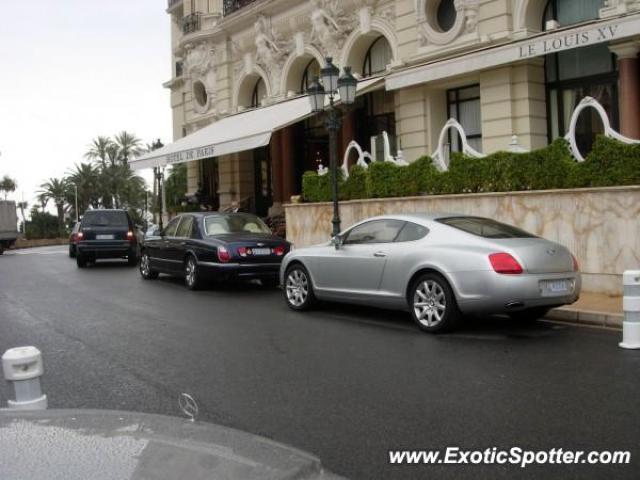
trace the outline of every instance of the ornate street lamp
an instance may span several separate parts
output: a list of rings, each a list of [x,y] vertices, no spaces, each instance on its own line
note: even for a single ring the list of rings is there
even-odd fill
[[[312,112],[317,113],[326,111],[327,117],[325,126],[329,132],[330,142],[330,171],[332,186],[333,216],[332,223],[332,236],[334,240],[340,233],[340,223],[338,196],[337,140],[338,131],[341,125],[341,115],[334,102],[338,94],[342,104],[350,107],[355,101],[357,80],[351,73],[351,67],[344,67],[344,74],[340,77],[340,71],[332,62],[332,57],[326,57],[326,66],[320,70],[321,84],[317,76],[309,87],[308,91]],[[329,95],[329,105],[325,110],[325,95]],[[338,242],[335,242],[336,248],[338,248]]]

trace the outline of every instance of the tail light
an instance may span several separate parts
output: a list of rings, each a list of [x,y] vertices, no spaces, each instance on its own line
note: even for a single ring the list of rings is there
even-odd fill
[[[248,253],[246,247],[239,247],[238,250],[238,254],[242,257],[246,257]]]
[[[133,231],[128,231],[126,236],[129,241],[133,241],[135,240],[135,236]]]
[[[79,231],[78,233],[77,231],[76,238],[79,240],[81,240],[84,236],[83,232]]]
[[[225,263],[229,262],[231,258],[231,256],[228,249],[222,246],[218,247],[217,252],[218,258],[220,262]]]
[[[522,267],[517,261],[514,257],[507,253],[501,252],[503,253],[496,253],[489,255],[489,259],[492,266],[495,272],[501,274],[506,274],[515,275],[520,274],[524,271]]]
[[[285,247],[281,245],[279,246],[275,246],[277,247],[273,248],[273,253],[278,256],[283,256],[285,252]]]
[[[579,270],[579,265],[577,260],[575,256],[573,255],[572,254],[573,264],[573,270],[574,272],[578,272]]]

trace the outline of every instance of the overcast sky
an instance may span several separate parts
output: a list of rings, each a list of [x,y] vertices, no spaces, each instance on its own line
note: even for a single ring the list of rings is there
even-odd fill
[[[17,200],[25,199],[32,205],[38,186],[51,177],[61,177],[77,163],[81,162],[91,140],[99,135],[111,136],[122,130],[133,132],[146,144],[159,137],[165,144],[171,141],[171,114],[168,91],[161,84],[171,78],[170,51],[170,18],[165,12],[166,0],[32,0],[2,2],[2,24],[0,31],[0,176],[7,174],[17,180],[18,188],[13,197]]]

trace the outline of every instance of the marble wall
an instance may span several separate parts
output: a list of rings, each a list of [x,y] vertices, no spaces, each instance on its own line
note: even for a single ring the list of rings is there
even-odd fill
[[[583,273],[583,290],[614,295],[622,294],[622,274],[624,270],[640,268],[640,186],[588,189],[432,196],[386,199],[376,199],[341,202],[340,209],[343,229],[356,222],[369,217],[383,214],[417,212],[441,212],[470,214],[489,217],[508,223],[567,246],[576,255]],[[330,203],[286,205],[287,236],[298,248],[328,241],[331,230],[332,207]]]

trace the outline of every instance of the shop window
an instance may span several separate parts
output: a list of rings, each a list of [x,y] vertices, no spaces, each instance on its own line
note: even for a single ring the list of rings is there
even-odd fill
[[[380,36],[372,43],[366,53],[363,68],[363,77],[368,77],[385,72],[387,67],[392,62],[392,52],[391,47],[388,41],[384,36]]]
[[[262,78],[259,78],[256,83],[252,93],[251,102],[250,108],[255,108],[260,107],[263,99],[266,95],[266,87],[264,82]]]
[[[320,66],[317,60],[314,58],[306,66],[302,76],[300,88],[299,93],[303,94],[307,92],[309,87],[312,83],[315,77],[320,77]]]
[[[473,85],[454,89],[447,90],[447,107],[449,118],[454,118],[460,123],[466,134],[469,145],[478,152],[482,152],[482,127],[481,118],[480,85]],[[459,134],[449,129],[449,141],[451,151],[459,152],[462,151],[462,143]]]
[[[591,96],[602,104],[614,128],[618,129],[618,94],[617,90],[618,76],[615,58],[605,43],[546,55],[545,60],[545,69],[547,92],[547,109],[549,141],[565,136],[569,129],[571,117],[576,107],[585,96]],[[599,9],[603,6],[603,0],[586,0],[579,2],[572,0],[551,0],[547,5],[543,21],[543,27],[551,20],[555,20],[562,26],[569,25],[597,18]],[[585,156],[591,149],[596,135],[603,132],[603,124],[594,112],[586,111],[579,119],[576,130],[576,139],[580,152]]]
[[[378,90],[358,97],[356,113],[356,121],[357,127],[356,136],[356,140],[366,151],[368,146],[375,144],[375,151],[373,147],[371,152],[378,161],[384,159],[384,141],[383,132],[387,132],[389,140],[391,155],[396,156],[398,148],[396,135],[395,118],[394,97],[393,92],[388,92],[384,90]]]

